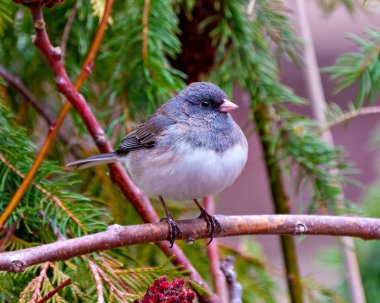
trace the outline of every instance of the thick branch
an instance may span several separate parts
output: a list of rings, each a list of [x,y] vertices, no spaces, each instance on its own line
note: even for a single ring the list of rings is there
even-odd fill
[[[97,251],[143,243],[162,241],[168,238],[168,227],[166,222],[124,226],[115,225],[110,226],[108,230],[94,234],[73,239],[66,240],[31,248],[15,251],[0,254],[0,270],[14,272],[19,272],[32,265],[44,262],[64,260]],[[380,219],[353,217],[294,215],[267,215],[245,216],[220,216],[216,216],[222,227],[222,231],[215,236],[220,237],[261,234],[294,235],[317,235],[348,236],[366,239],[380,239]],[[191,242],[197,239],[210,237],[205,221],[201,219],[177,221],[182,231],[181,239]],[[167,242],[160,242],[167,246]]]

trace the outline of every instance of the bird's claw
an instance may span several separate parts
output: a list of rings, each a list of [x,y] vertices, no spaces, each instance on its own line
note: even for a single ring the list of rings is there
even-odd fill
[[[220,233],[222,229],[221,230],[221,226],[219,222],[215,217],[215,216],[210,215],[207,211],[203,211],[202,209],[200,216],[198,218],[204,219],[206,221],[208,230],[210,231],[209,237],[210,239],[207,244],[208,245],[211,243],[215,235],[215,232]]]
[[[175,239],[179,237],[182,237],[182,231],[179,226],[175,221],[172,216],[168,216],[167,218],[163,218],[159,221],[162,222],[167,222],[169,229],[169,235],[168,240],[170,243],[170,248],[172,248],[174,244]]]

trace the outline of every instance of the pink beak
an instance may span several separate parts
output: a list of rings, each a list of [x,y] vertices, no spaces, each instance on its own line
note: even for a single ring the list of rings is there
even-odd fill
[[[224,99],[224,101],[219,108],[219,111],[222,112],[230,112],[238,108],[239,106],[232,102],[226,99]]]

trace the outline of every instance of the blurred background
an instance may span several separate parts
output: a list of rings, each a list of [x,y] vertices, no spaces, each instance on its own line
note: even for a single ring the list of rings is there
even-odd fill
[[[339,6],[331,13],[323,12],[315,1],[305,1],[305,5],[319,67],[324,67],[332,65],[341,53],[358,51],[357,47],[347,37],[352,34],[365,38],[365,30],[369,28],[378,28],[380,24],[380,19],[375,9],[369,12],[358,12],[351,14],[343,6]],[[359,173],[350,176],[356,183],[344,185],[344,192],[347,199],[360,204],[367,196],[370,188],[379,184],[378,148],[375,144],[380,119],[378,115],[365,115],[334,127],[332,133],[336,145],[344,147],[346,158],[354,163]],[[243,173],[235,184],[224,192],[217,207],[218,213],[235,215],[244,214],[268,214],[273,213],[273,209],[266,171],[263,160],[262,149],[256,132],[252,132],[250,139],[249,161]],[[302,275],[313,277],[322,283],[340,284],[341,276],[337,273],[337,269],[328,262],[321,261],[323,253],[333,248],[339,249],[339,242],[336,238],[323,236],[301,238],[296,241]],[[286,60],[282,60],[281,73],[281,81],[293,89],[298,96],[309,99],[305,75],[302,70]],[[339,93],[334,93],[336,86],[330,76],[322,73],[321,75],[324,93],[327,101],[336,103],[347,111],[350,105],[355,102],[357,91],[357,86],[353,86]],[[283,268],[280,244],[277,236],[256,236],[255,239],[259,242],[268,261],[279,268]],[[234,100],[242,107],[233,114],[241,126],[245,125],[249,118],[250,98],[238,86],[235,90]],[[292,213],[307,213],[305,203],[294,194],[290,196]],[[291,107],[291,110],[313,117],[309,105],[299,107]],[[294,13],[297,9],[296,0],[287,0],[287,4]],[[299,33],[299,25],[294,15],[294,22]],[[226,241],[240,242],[236,239],[222,239]],[[288,189],[293,185],[288,184]],[[366,246],[366,241],[361,243]]]

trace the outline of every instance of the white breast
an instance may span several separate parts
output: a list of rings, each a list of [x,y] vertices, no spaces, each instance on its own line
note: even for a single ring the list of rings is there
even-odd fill
[[[217,153],[211,150],[199,149],[194,149],[190,145],[183,143],[175,150],[172,149],[159,155],[154,149],[144,150],[144,159],[140,149],[128,154],[125,159],[125,163],[130,174],[135,183],[149,196],[164,196],[162,197],[178,200],[187,200],[202,197],[209,194],[215,194],[219,193],[232,184],[241,172],[246,162],[248,149],[246,144],[238,144],[222,153]]]

